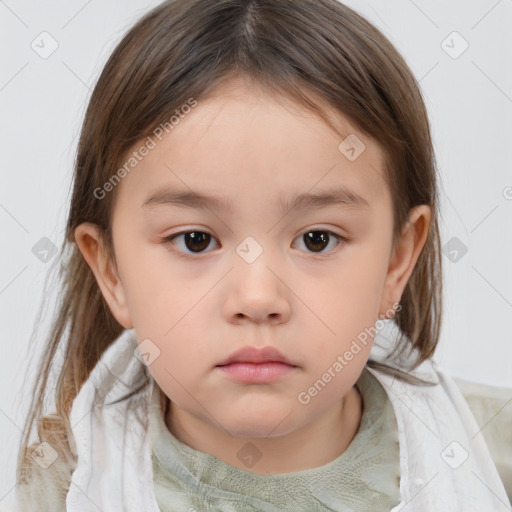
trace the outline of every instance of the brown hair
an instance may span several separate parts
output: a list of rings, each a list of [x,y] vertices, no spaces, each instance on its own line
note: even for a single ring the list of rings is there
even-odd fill
[[[92,272],[77,247],[74,238],[74,229],[83,222],[97,223],[102,229],[107,249],[115,262],[111,233],[111,221],[116,189],[99,201],[92,192],[115,173],[127,152],[135,143],[148,135],[191,97],[200,100],[230,78],[242,76],[276,95],[294,100],[317,114],[336,131],[328,115],[313,99],[318,97],[379,143],[385,154],[385,177],[393,196],[393,240],[396,245],[412,207],[425,204],[432,208],[432,217],[426,242],[401,299],[402,309],[396,313],[395,321],[403,336],[394,355],[402,353],[407,346],[418,349],[419,356],[414,367],[432,356],[439,338],[442,307],[442,282],[436,168],[427,114],[418,84],[406,63],[387,38],[368,21],[336,0],[170,0],[154,8],[136,23],[118,44],[105,66],[90,98],[77,148],[72,195],[64,242],[60,255],[59,285],[62,290],[58,310],[39,365],[19,456],[17,478],[23,481],[28,463],[28,439],[37,417],[39,438],[48,430],[69,433],[69,413],[73,400],[102,354],[124,329],[110,312]],[[63,353],[55,393],[56,414],[41,418],[49,377],[59,349]],[[368,361],[368,365],[414,383],[410,375],[390,365]]]

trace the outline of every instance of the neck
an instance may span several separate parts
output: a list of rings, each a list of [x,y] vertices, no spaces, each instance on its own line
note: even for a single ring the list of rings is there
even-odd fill
[[[313,421],[287,434],[274,437],[235,437],[216,427],[179,408],[168,400],[168,405],[165,416],[167,428],[178,440],[192,448],[212,455],[233,466],[259,474],[277,474],[288,473],[315,468],[331,462],[343,453],[356,435],[360,425],[363,407],[362,398],[355,385],[339,402]],[[238,452],[250,442],[257,448],[252,448],[255,454],[261,456],[260,460],[253,466],[244,463],[244,456]],[[251,450],[247,449],[247,455],[251,457]]]

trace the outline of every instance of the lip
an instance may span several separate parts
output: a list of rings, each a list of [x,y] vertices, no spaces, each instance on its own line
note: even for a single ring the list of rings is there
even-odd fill
[[[276,349],[270,346],[268,346],[258,349],[250,346],[246,346],[236,351],[216,366],[223,366],[235,363],[283,363],[287,365],[296,366]]]
[[[216,367],[217,370],[223,373],[227,377],[243,383],[252,384],[262,384],[271,382],[279,379],[292,371],[298,368],[282,362],[268,361],[258,363],[244,362],[232,363]]]
[[[246,346],[236,351],[216,366],[224,375],[240,382],[258,384],[274,381],[279,379],[291,371],[296,369],[297,366],[276,349],[270,346],[267,346],[260,349],[250,346]]]

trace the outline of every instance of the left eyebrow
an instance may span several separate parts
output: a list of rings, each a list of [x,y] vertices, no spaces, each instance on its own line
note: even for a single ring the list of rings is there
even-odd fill
[[[371,209],[369,202],[363,197],[355,192],[344,187],[340,187],[316,193],[303,193],[287,198],[282,198],[280,202],[280,211],[282,215],[293,209],[304,210],[316,209],[329,206],[336,206],[361,210],[367,210]],[[166,205],[191,208],[208,209],[233,213],[235,209],[233,201],[229,198],[220,196],[219,197],[188,190],[174,190],[164,187],[150,194],[140,206],[146,208]]]
[[[369,203],[364,197],[353,191],[344,187],[340,187],[316,193],[304,193],[293,196],[289,199],[281,200],[280,205],[281,213],[284,214],[293,209],[302,210],[316,209],[329,206],[336,206],[346,208],[352,208],[358,210],[370,210],[371,208]]]

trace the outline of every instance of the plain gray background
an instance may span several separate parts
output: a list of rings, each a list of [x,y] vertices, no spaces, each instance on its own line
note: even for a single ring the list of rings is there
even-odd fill
[[[431,120],[435,146],[441,177],[442,233],[445,256],[444,327],[435,360],[452,375],[489,384],[512,387],[512,32],[512,0],[450,1],[376,0],[346,2],[379,27],[399,49],[420,82]],[[54,259],[42,262],[32,250],[45,236],[60,248],[73,161],[79,129],[90,92],[113,47],[136,19],[160,2],[139,0],[103,0],[47,2],[0,0],[0,46],[3,50],[0,74],[1,143],[0,227],[2,236],[0,275],[0,297],[2,353],[0,361],[2,384],[0,391],[0,512],[13,507],[15,459],[29,388],[21,393],[29,340],[42,299],[50,301],[37,328],[36,346],[29,353],[36,357],[49,326],[58,290],[43,297],[43,283]],[[59,45],[50,56],[40,54],[53,44]]]

